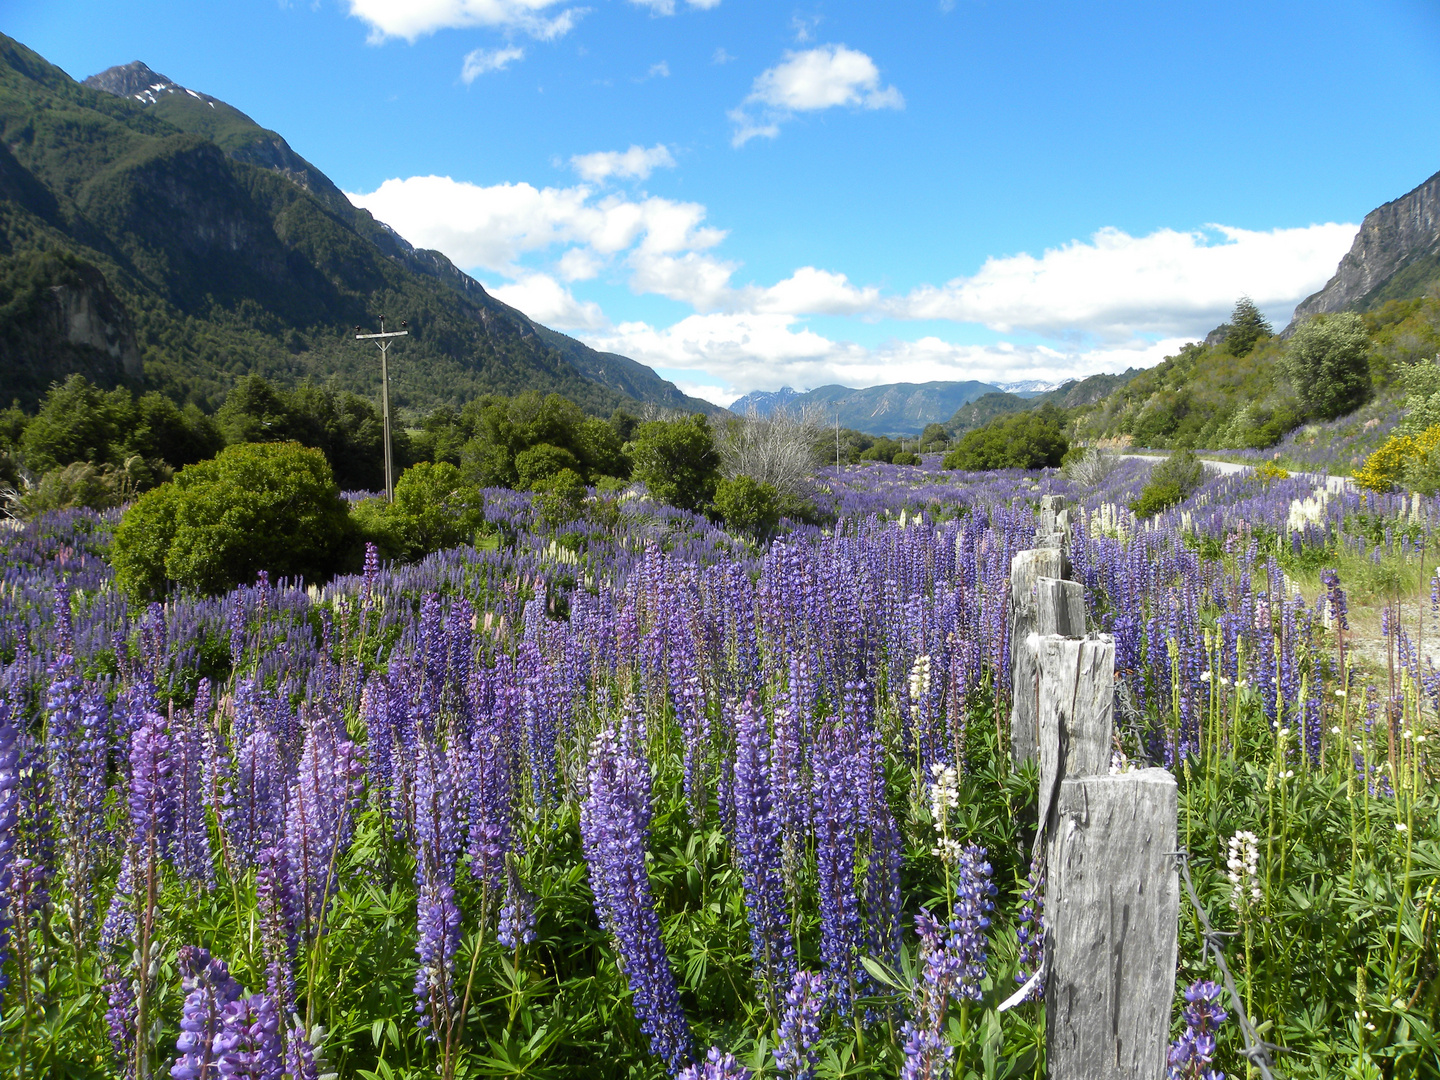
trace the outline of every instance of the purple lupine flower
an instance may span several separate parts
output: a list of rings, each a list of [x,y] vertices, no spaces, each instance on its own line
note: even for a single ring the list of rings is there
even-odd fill
[[[293,872],[302,939],[309,944],[318,934],[330,896],[338,889],[337,866],[349,847],[354,825],[354,812],[362,781],[363,767],[355,745],[344,737],[343,721],[336,717],[311,715],[297,777],[290,794],[285,835],[286,852]]]
[[[213,858],[206,812],[207,772],[213,759],[208,730],[208,721],[199,710],[207,704],[197,693],[196,711],[180,714],[172,730],[174,809],[173,863],[182,876],[210,887],[214,879]],[[202,687],[208,691],[208,684],[202,680]]]
[[[507,874],[506,898],[499,914],[496,936],[498,942],[507,948],[516,948],[521,944],[530,944],[535,939],[536,911],[536,898],[523,887],[515,870],[512,865]]]
[[[920,1025],[908,1020],[903,1023],[901,1030],[903,1062],[900,1076],[902,1080],[943,1080],[951,1075],[950,1060],[953,1050],[940,1033],[925,1025]]]
[[[222,1009],[220,1030],[215,1037],[213,1047],[219,1076],[240,1080],[280,1080],[286,1071],[281,1019],[274,1003],[268,995],[258,994],[230,1002]]]
[[[821,924],[820,952],[828,983],[827,998],[841,1016],[848,1015],[853,1002],[861,926],[859,902],[855,887],[856,851],[858,823],[853,792],[855,770],[845,728],[835,721],[825,722],[817,740],[814,759],[815,805],[813,817],[818,877],[818,901]]]
[[[1022,896],[1022,906],[1017,925],[1018,951],[1019,955],[1015,982],[1023,984],[1040,968],[1043,950],[1044,872],[1037,859],[1032,861]],[[1043,988],[1038,986],[1032,992],[1028,1000],[1038,1000],[1043,994]]]
[[[778,1044],[775,1052],[776,1066],[792,1080],[813,1080],[815,1063],[818,1056],[816,1048],[820,1036],[819,1023],[824,1000],[824,979],[819,973],[797,970],[785,998],[785,1007],[778,1031]]]
[[[956,903],[950,929],[949,948],[956,953],[960,966],[957,996],[981,1001],[981,984],[986,975],[988,948],[989,913],[993,910],[993,899],[998,890],[991,880],[992,869],[984,847],[972,842],[963,850],[957,863]]]
[[[749,1069],[739,1064],[731,1054],[721,1052],[718,1047],[712,1046],[708,1052],[705,1062],[689,1065],[677,1074],[676,1080],[751,1080],[752,1074]]]
[[[83,683],[72,656],[62,655],[49,668],[45,707],[45,759],[51,783],[52,819],[59,844],[60,865],[72,934],[83,936],[90,927],[93,879],[98,862],[104,851],[104,800],[108,785],[106,776],[109,712],[100,688]]]
[[[243,991],[231,976],[224,962],[210,957],[206,949],[188,945],[179,949],[179,964],[186,996],[176,1047],[179,1054],[170,1071],[171,1080],[213,1080],[219,1074],[213,1042],[219,1032],[223,1008],[241,998]]]
[[[7,985],[4,971],[10,928],[7,904],[2,899],[10,895],[15,856],[20,792],[18,728],[13,715],[13,707],[9,696],[0,696],[0,1003],[3,1003],[3,992]]]
[[[154,872],[157,861],[168,854],[173,834],[175,792],[170,779],[172,767],[169,725],[164,716],[154,711],[146,711],[130,739],[130,761],[129,818],[132,842],[141,847],[141,856]]]
[[[634,1007],[642,1030],[650,1039],[651,1051],[676,1073],[690,1061],[690,1034],[664,944],[645,862],[650,833],[650,766],[638,744],[633,702],[622,731],[604,730],[595,738],[590,755],[589,790],[581,811],[582,840],[601,926],[613,937],[634,1001]]]
[[[418,956],[420,961],[414,988],[420,1027],[429,1028],[432,1039],[446,1037],[455,1006],[454,959],[459,947],[461,915],[454,896],[455,868],[461,847],[455,772],[447,756],[438,748],[422,742],[416,766],[415,802]]]
[[[257,856],[258,868],[256,878],[256,909],[260,930],[261,949],[267,971],[267,994],[287,1013],[294,1010],[296,998],[294,964],[299,942],[298,927],[300,915],[297,909],[293,870],[283,846],[270,846],[261,850]]]
[[[1184,995],[1187,1005],[1183,1012],[1186,1029],[1172,1044],[1167,1055],[1167,1080],[1224,1080],[1223,1073],[1210,1068],[1217,1046],[1216,1033],[1229,1014],[1217,1003],[1222,990],[1214,981],[1198,980],[1185,990]]]
[[[789,982],[794,966],[794,948],[788,926],[782,867],[782,839],[774,815],[770,788],[768,729],[750,693],[741,705],[735,727],[735,851],[742,878],[757,983],[767,986],[772,994]]]
[[[513,790],[515,770],[515,701],[511,686],[503,676],[496,687],[494,707],[481,713],[473,740],[469,778],[469,827],[468,846],[471,874],[490,889],[492,897],[498,890],[512,843]],[[478,688],[472,685],[472,698]]]

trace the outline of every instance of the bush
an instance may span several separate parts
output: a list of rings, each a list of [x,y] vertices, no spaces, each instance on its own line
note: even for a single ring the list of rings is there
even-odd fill
[[[542,521],[551,528],[579,519],[582,515],[586,490],[583,478],[572,469],[565,468],[535,483],[534,490],[536,494],[535,504]]]
[[[773,485],[756,481],[751,477],[742,475],[729,479],[721,480],[717,486],[714,500],[715,508],[729,530],[751,534],[760,540],[773,533],[781,518],[781,500],[779,492]]]
[[[393,556],[405,560],[417,560],[431,553],[472,542],[477,532],[484,528],[483,498],[479,490],[463,482],[458,468],[450,463],[421,463],[407,469],[396,484],[393,503],[385,511],[389,541],[397,546]]]
[[[517,485],[520,489],[534,489],[536,484],[564,470],[568,470],[578,475],[581,468],[579,460],[571,451],[548,443],[540,443],[516,455],[515,462]]]
[[[719,478],[720,459],[706,417],[696,414],[680,420],[648,422],[638,427],[631,451],[635,478],[643,481],[652,498],[694,512],[713,501]]]
[[[1121,462],[1120,456],[1115,452],[1092,447],[1072,447],[1062,462],[1062,475],[1078,485],[1088,488],[1097,487],[1117,469]]]
[[[1301,324],[1290,339],[1283,363],[1285,372],[1291,380],[1302,403],[1310,414],[1326,419],[1332,419],[1354,410],[1367,400],[1371,391],[1369,360],[1371,341],[1361,316],[1352,312],[1316,316]]]
[[[1069,448],[1069,441],[1062,428],[1062,413],[1050,406],[1042,406],[1039,410],[997,417],[983,427],[968,432],[942,462],[943,468],[978,471],[1008,468],[1035,469],[1060,466]]]
[[[262,569],[276,577],[325,578],[335,569],[349,531],[348,514],[323,453],[292,443],[235,445],[208,461],[186,467],[171,481],[143,495],[125,514],[117,528],[112,551],[117,584],[138,599],[157,597],[172,584],[206,593],[220,592],[254,580]]]
[[[118,508],[133,498],[136,491],[153,486],[156,478],[151,468],[137,455],[119,469],[109,464],[96,465],[89,462],[79,461],[48,471],[39,482],[22,493],[18,501],[19,512],[26,517],[33,517],[42,513],[75,508],[98,510]]]
[[[1179,450],[1152,468],[1149,480],[1136,500],[1129,505],[1136,518],[1146,518],[1178,504],[1200,487],[1204,480],[1204,465],[1191,450]]]
[[[1401,433],[1394,434],[1366,459],[1365,464],[1353,474],[1355,483],[1365,489],[1378,492],[1388,492],[1398,485],[1430,496],[1440,490],[1440,425],[1435,425],[1416,435]]]
[[[895,465],[910,466],[916,466],[922,463],[919,455],[915,453],[907,451],[902,451],[895,454],[892,459],[891,463]]]

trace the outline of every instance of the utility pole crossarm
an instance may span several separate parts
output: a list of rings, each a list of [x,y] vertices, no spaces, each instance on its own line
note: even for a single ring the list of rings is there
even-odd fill
[[[361,326],[354,327],[356,340],[373,340],[381,354],[383,439],[386,493],[387,502],[394,502],[394,483],[391,441],[391,425],[388,374],[388,349],[393,339],[409,335],[406,322],[401,322],[402,330],[386,332],[384,328],[385,316],[380,317],[380,333],[361,333]]]
[[[408,330],[369,334],[355,334],[357,340],[385,338],[394,338],[402,336],[408,336]]]

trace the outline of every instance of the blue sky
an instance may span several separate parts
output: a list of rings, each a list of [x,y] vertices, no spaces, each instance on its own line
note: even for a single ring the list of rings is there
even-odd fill
[[[0,27],[78,78],[137,58],[179,83],[223,98],[280,134],[359,202],[416,244],[439,248],[503,298],[550,325],[650,364],[691,391],[723,402],[751,389],[955,378],[1052,379],[1151,363],[1222,321],[1238,294],[1251,294],[1277,323],[1330,276],[1364,214],[1440,169],[1440,10],[1432,3],[1039,3],[963,0],[780,4],[721,0],[235,0],[213,3],[4,0]]]

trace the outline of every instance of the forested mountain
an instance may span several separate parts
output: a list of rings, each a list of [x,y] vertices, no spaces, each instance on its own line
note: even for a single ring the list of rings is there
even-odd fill
[[[491,392],[558,391],[593,412],[607,413],[630,398],[667,407],[715,412],[632,360],[595,350],[539,325],[493,297],[438,252],[415,249],[364,210],[353,207],[333,183],[278,136],[223,102],[177,85],[137,62],[78,83],[22,45],[0,34],[0,402],[32,405],[50,383],[75,370],[103,385],[143,385],[212,409],[241,375],[258,373],[283,386],[309,379],[373,397],[380,379],[374,348],[354,342],[353,326],[374,327],[378,315],[407,321],[411,336],[392,351],[392,397],[397,408],[419,413]]]
[[[975,381],[937,381],[924,383],[894,383],[859,389],[830,384],[800,393],[787,387],[775,392],[755,392],[732,403],[731,410],[742,415],[752,410],[764,416],[777,407],[818,410],[828,422],[874,435],[918,435],[930,423],[942,421],[959,407],[983,395],[1000,391],[996,385]]]

